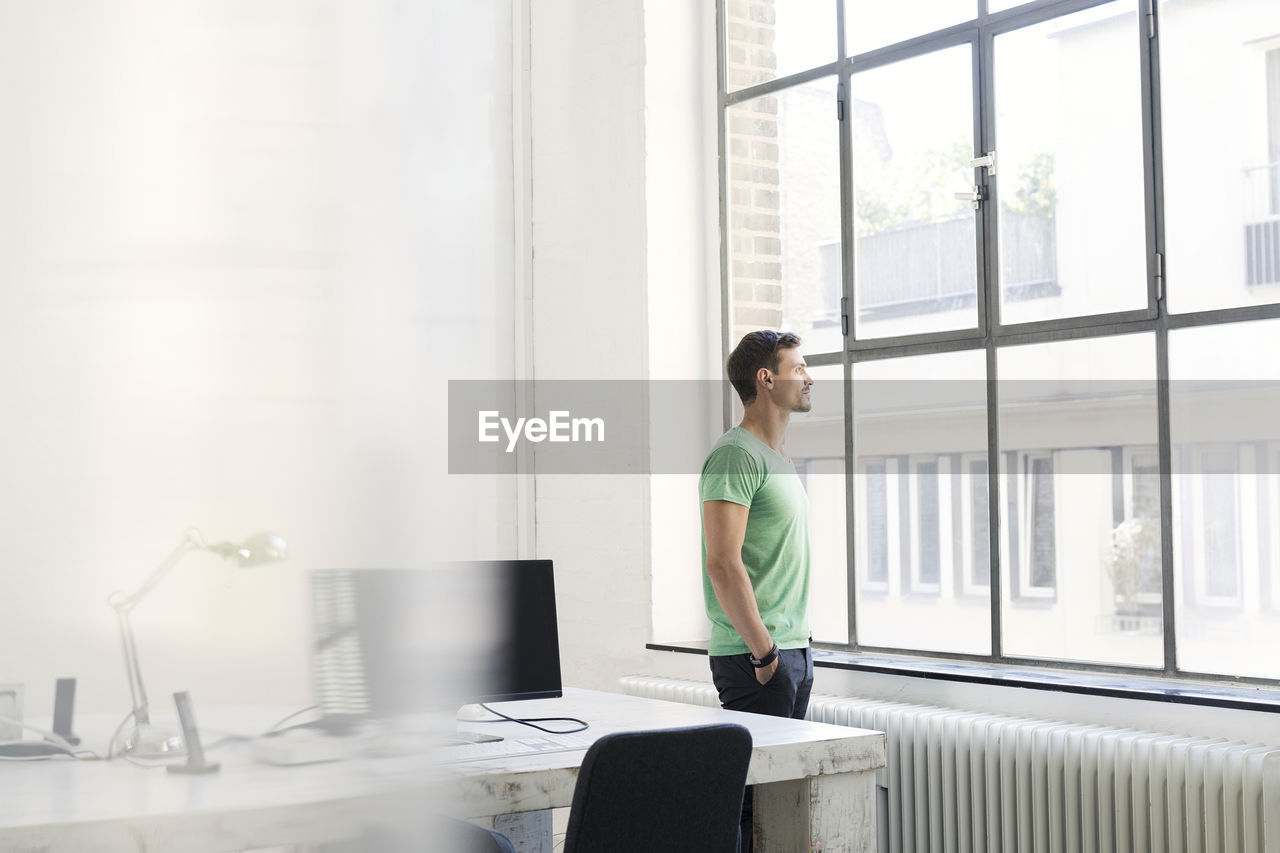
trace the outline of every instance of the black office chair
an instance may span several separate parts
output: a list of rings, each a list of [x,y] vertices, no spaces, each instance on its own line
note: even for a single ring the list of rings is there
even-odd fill
[[[736,853],[742,801],[753,744],[748,729],[735,723],[703,726],[612,734],[600,738],[586,753],[575,788],[563,853],[689,853]]]

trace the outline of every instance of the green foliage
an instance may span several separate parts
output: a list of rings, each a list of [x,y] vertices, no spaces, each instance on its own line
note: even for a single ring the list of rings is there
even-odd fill
[[[970,142],[957,140],[948,145],[932,148],[915,158],[890,157],[885,161],[855,144],[854,171],[856,229],[859,234],[873,233],[916,223],[952,218],[958,210],[953,193],[968,190],[972,179]],[[1010,211],[1047,221],[1052,221],[1056,205],[1056,191],[1054,183],[1054,160],[1051,154],[1041,152],[1016,168],[998,171],[998,176],[1017,175],[1011,191],[1005,187],[1003,206]]]
[[[854,179],[855,189],[855,213],[858,233],[876,232],[911,223],[947,217],[955,212],[953,192],[968,189],[962,185],[948,189],[963,179],[970,157],[969,144],[961,140],[945,146],[928,150],[919,158],[890,157],[886,163],[869,154],[855,157]]]
[[[1056,208],[1056,189],[1054,183],[1054,159],[1051,154],[1043,152],[1034,156],[1029,163],[1019,165],[1017,169],[1018,182],[1013,192],[1003,200],[1003,206],[1011,211],[1046,220],[1053,220]]]

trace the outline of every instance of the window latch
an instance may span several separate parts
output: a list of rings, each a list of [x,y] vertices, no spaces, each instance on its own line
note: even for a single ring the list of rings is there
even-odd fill
[[[979,209],[980,204],[985,198],[984,194],[979,186],[973,185],[970,192],[957,192],[954,195],[957,200],[966,200],[971,202],[974,210]]]
[[[986,168],[988,176],[994,176],[996,173],[996,152],[992,151],[981,157],[970,160],[969,165],[972,168]]]

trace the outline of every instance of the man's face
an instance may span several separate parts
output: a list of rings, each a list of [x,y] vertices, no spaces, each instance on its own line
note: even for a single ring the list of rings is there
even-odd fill
[[[805,361],[797,348],[779,350],[778,370],[773,372],[774,381],[773,398],[778,406],[793,412],[808,412],[811,408],[810,390],[813,380],[807,372]]]

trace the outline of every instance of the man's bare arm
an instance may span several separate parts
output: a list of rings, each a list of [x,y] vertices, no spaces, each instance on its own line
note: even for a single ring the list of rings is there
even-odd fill
[[[741,554],[747,523],[749,508],[729,501],[711,500],[703,502],[703,523],[707,551],[706,570],[718,602],[735,629],[747,644],[755,658],[767,656],[774,642],[761,618],[753,590]],[[756,670],[756,678],[763,684],[771,678],[777,666],[777,660]]]

